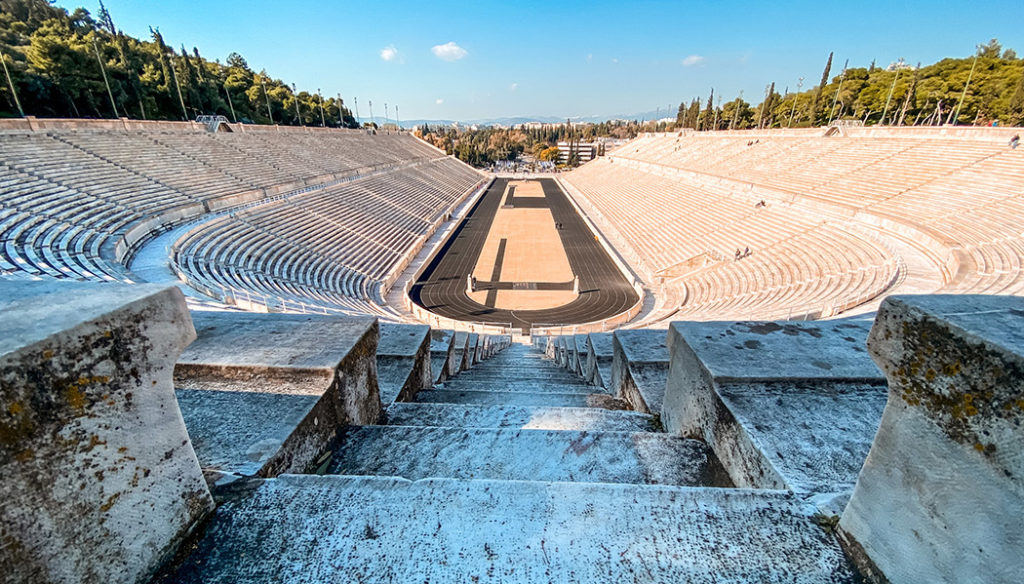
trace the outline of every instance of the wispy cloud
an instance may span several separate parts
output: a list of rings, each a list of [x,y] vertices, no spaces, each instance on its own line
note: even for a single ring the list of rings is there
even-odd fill
[[[588,63],[592,61],[593,59],[593,55],[592,53],[588,53],[586,57],[586,60]]]
[[[432,53],[438,58],[447,61],[456,61],[465,57],[468,53],[466,50],[455,43],[456,42],[449,42],[444,44],[433,46],[431,49]]]
[[[379,54],[381,59],[388,62],[402,62],[402,57],[398,50],[393,44],[392,44],[380,50]]]
[[[444,103],[444,99],[442,98],[438,98],[434,101],[436,105],[440,105]]]
[[[513,92],[517,91],[518,87],[518,83],[516,81],[509,86],[509,90]]]
[[[611,61],[612,64],[616,64],[619,63],[619,59],[617,58],[612,58]]]
[[[689,55],[682,60],[682,66],[687,67],[698,65],[704,61],[704,57],[699,55]]]

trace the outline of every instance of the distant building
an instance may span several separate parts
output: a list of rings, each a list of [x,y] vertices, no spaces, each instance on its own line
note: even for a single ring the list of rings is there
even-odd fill
[[[576,153],[577,159],[580,164],[591,161],[599,155],[599,143],[567,142],[563,141],[556,144],[560,152],[559,158],[559,162],[563,163],[567,163],[574,152]]]

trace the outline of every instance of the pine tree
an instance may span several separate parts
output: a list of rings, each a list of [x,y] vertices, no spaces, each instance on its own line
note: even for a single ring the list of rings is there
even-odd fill
[[[686,106],[685,102],[681,102],[678,107],[676,119],[676,127],[683,127],[685,123],[686,115]]]

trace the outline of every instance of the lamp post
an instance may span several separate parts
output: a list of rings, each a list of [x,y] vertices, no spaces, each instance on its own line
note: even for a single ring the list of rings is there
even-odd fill
[[[361,122],[360,120],[361,118],[359,114],[358,105],[358,98],[354,96],[354,104],[356,116],[357,125],[361,127]]]
[[[93,37],[93,44],[96,56],[106,88],[114,113],[115,119],[119,116],[117,108],[105,70],[99,50],[97,38]]]
[[[344,126],[343,103],[340,92],[337,95],[337,101],[339,112],[339,128],[345,127]]]
[[[953,125],[956,125],[965,96],[972,79],[978,57],[978,54],[976,53],[968,79],[963,90],[952,120]]]
[[[798,89],[794,96],[794,101],[789,121],[787,127],[791,128],[793,121],[798,100],[800,91],[804,78],[800,77],[798,81]]]
[[[260,82],[265,96],[268,113],[268,118],[270,119],[270,123],[273,124],[274,122],[272,114],[271,106],[268,93],[266,88],[264,75],[260,74]]]
[[[374,118],[372,107],[372,100],[368,100],[369,107],[371,118],[371,123],[373,128],[376,129],[375,116]]]
[[[828,124],[831,125],[832,120],[835,113],[835,108],[838,101],[838,98],[841,91],[842,85],[845,80],[845,76],[847,71],[848,59],[847,59],[844,64],[840,82],[837,88],[832,106],[830,110]]]
[[[292,84],[294,102],[296,111],[297,121],[298,125],[304,126],[302,121],[300,112],[299,108],[297,88],[295,83]]]
[[[903,59],[901,57],[896,64],[897,68],[896,74],[890,88],[880,121],[878,125],[884,125],[886,116],[894,89],[896,83],[902,70]]]
[[[225,81],[224,85],[223,85],[227,99],[232,116],[233,122],[237,123],[237,117],[234,110],[233,105],[228,88]]]
[[[13,82],[6,64],[6,58],[2,51],[0,51],[0,64],[2,64],[4,72],[16,106],[21,117],[25,117],[25,115],[17,95]]]
[[[323,105],[323,99],[320,87],[318,89],[318,94],[320,110],[322,122],[322,127],[326,127],[325,117]]]
[[[174,59],[170,59],[170,67],[173,79],[177,92],[179,98],[179,102],[183,112],[183,119],[188,122],[188,115],[181,91],[180,86],[177,79],[175,66]]]

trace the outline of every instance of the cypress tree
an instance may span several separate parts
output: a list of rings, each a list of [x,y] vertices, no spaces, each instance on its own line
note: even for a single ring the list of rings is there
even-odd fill
[[[922,68],[919,61],[915,70],[911,85],[905,97],[897,124],[897,125],[902,127],[909,108],[916,103],[916,93],[919,77],[920,68]]]
[[[118,33],[111,16],[101,0],[100,0],[99,5],[98,20],[101,27],[105,29],[112,35],[117,37]]]
[[[168,48],[165,44],[162,37],[158,29],[149,28],[153,39],[157,46],[158,59],[160,64],[161,69],[162,83],[159,84],[160,88],[168,91],[172,91],[171,84],[172,76],[170,70],[170,66],[167,57]]]
[[[818,108],[821,95],[825,86],[829,80],[829,76],[833,58],[833,52],[830,52],[822,76],[820,83],[813,93],[811,103],[809,107],[809,119],[812,126],[817,125],[818,112]]]
[[[1024,122],[1024,72],[1022,72],[1009,103],[1009,108],[1015,124],[1019,125]]]
[[[707,130],[711,129],[712,124],[711,120],[714,114],[713,111],[713,103],[714,91],[712,87],[706,106],[701,124],[700,130]]]

